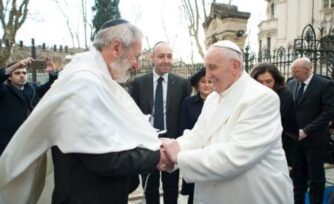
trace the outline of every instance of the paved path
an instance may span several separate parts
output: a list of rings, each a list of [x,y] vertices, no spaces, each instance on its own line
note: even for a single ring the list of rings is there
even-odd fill
[[[142,185],[140,183],[140,185],[130,196],[128,204],[145,204],[144,196],[143,191]],[[187,196],[182,196],[184,195],[179,194],[178,199],[178,204],[187,204]],[[160,204],[163,204],[162,196],[161,195]],[[181,180],[182,182],[181,178],[179,184],[180,188],[178,189],[181,189]],[[162,192],[162,190],[160,187],[160,192]]]
[[[145,201],[143,195],[143,190],[141,186],[142,185],[140,185],[135,192],[134,192],[130,195],[129,204],[145,204]],[[334,184],[334,165],[331,164],[331,165],[326,164],[325,166],[326,170],[326,186],[333,186]],[[179,197],[178,204],[187,204],[187,196],[182,196],[184,195],[179,194]],[[159,203],[163,204],[162,198],[161,196],[161,202]]]

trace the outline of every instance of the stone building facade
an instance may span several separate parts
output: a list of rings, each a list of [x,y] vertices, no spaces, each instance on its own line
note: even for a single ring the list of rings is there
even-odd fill
[[[316,28],[317,38],[318,39],[322,38],[332,30],[334,33],[334,0],[264,0],[267,1],[266,19],[259,24],[259,32],[258,36],[259,40],[259,50],[267,49],[272,51],[280,47],[291,48],[296,38],[300,38],[304,28],[309,24]]]
[[[241,50],[243,50],[245,41],[247,37],[246,33],[247,25],[248,20],[250,16],[250,12],[244,12],[238,11],[238,7],[233,5],[226,4],[220,3],[212,3],[210,13],[208,17],[203,24],[205,36],[205,43],[206,47],[208,47],[215,42],[219,40],[230,40],[234,42],[239,46]]]

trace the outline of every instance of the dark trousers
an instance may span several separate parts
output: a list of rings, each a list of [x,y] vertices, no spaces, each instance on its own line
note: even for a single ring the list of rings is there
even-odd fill
[[[143,174],[142,177],[142,182],[145,193],[146,204],[159,204],[160,202],[159,188],[160,180],[160,172],[161,174],[162,186],[163,192],[163,196],[164,204],[177,204],[178,194],[178,190],[179,172],[178,170],[172,173],[163,172],[157,171],[159,170],[155,170],[149,174]]]
[[[325,183],[324,158],[325,151],[325,147],[315,147],[303,146],[300,142],[296,148],[293,164],[293,176],[294,194],[295,204],[305,204],[305,194],[308,187],[310,194],[310,204],[322,204],[323,197],[324,193]]]
[[[283,136],[282,138],[283,148],[285,152],[288,165],[289,166],[291,167],[292,165],[294,155],[296,150],[295,151],[297,144],[298,144],[296,139],[293,139],[287,136]]]
[[[186,203],[190,204],[193,204],[194,190],[194,185],[195,187],[194,183],[187,183],[183,178],[182,181],[182,185],[181,194],[184,195],[188,195],[188,202]]]

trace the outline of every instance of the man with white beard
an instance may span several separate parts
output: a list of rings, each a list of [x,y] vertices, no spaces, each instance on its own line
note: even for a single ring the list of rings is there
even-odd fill
[[[128,94],[117,82],[125,81],[129,75],[129,68],[138,67],[138,59],[141,53],[142,41],[142,34],[140,30],[122,18],[105,22],[100,31],[97,33],[90,51],[76,55],[60,75],[58,79],[44,97],[31,115],[16,133],[0,159],[0,203],[12,204],[23,203],[36,203],[43,188],[45,173],[45,154],[48,149],[52,149],[52,154],[54,170],[54,181],[55,185],[52,196],[52,203],[85,203],[98,204],[110,203],[125,204],[128,200],[128,194],[136,188],[139,182],[137,174],[151,171],[157,167],[162,168],[169,164],[165,154],[160,149],[160,142],[156,132]]]

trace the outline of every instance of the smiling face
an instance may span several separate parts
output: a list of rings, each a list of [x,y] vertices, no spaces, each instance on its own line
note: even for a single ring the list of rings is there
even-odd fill
[[[201,97],[205,99],[213,90],[213,85],[212,81],[208,79],[204,76],[202,77],[201,77],[199,81],[197,86],[197,90]]]
[[[215,47],[211,47],[208,51],[204,59],[204,64],[206,68],[206,77],[210,80],[212,81],[214,89],[217,93],[221,93],[232,85],[238,78],[241,74],[240,66],[240,62],[236,59],[232,59],[225,54],[223,48]]]
[[[151,58],[154,68],[155,72],[160,76],[161,76],[166,73],[170,72],[170,71],[172,67],[172,60],[173,56],[171,47],[166,43],[164,42],[160,42],[154,47],[153,52]]]

